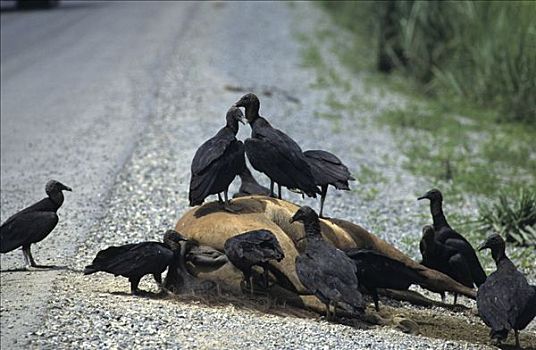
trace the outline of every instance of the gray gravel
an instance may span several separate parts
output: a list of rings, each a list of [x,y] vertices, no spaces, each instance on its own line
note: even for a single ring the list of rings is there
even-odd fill
[[[44,185],[52,177],[73,188],[74,192],[66,194],[65,206],[59,210],[60,222],[52,235],[32,249],[38,263],[63,265],[68,256],[74,254],[80,242],[85,240],[87,231],[105,212],[104,200],[108,197],[119,172],[130,155],[155,105],[154,96],[159,78],[171,57],[170,52],[179,38],[182,19],[188,17],[188,12],[167,3],[156,6],[141,3],[126,5],[89,2],[64,2],[59,8],[49,11],[2,11],[1,19],[1,221],[45,196]],[[2,273],[1,348],[10,348],[12,342],[40,325],[42,316],[46,314],[45,303],[50,293],[51,282],[59,274],[56,270],[40,273]],[[21,267],[24,263],[20,250],[1,256],[2,270]]]
[[[328,111],[324,102],[329,91],[312,89],[316,71],[302,66],[300,51],[304,45],[296,34],[332,24],[310,4],[261,3],[233,3],[178,3],[165,9],[170,15],[164,18],[180,17],[180,37],[169,50],[167,63],[158,65],[159,72],[147,121],[128,159],[117,175],[102,204],[105,209],[95,220],[70,220],[80,227],[60,225],[53,234],[58,239],[73,239],[79,246],[76,253],[50,257],[56,262],[66,262],[73,271],[59,272],[52,285],[51,295],[45,306],[45,318],[41,326],[30,331],[28,337],[31,347],[47,349],[78,348],[216,348],[311,349],[324,348],[347,349],[434,349],[483,348],[483,346],[408,335],[386,327],[364,330],[314,319],[278,316],[228,305],[208,306],[202,303],[132,297],[125,294],[129,289],[127,280],[103,274],[82,277],[79,271],[89,263],[99,249],[128,242],[158,239],[188,208],[187,197],[190,162],[197,147],[222,126],[226,109],[240,97],[241,93],[231,91],[225,86],[240,86],[256,91],[271,90],[270,96],[260,94],[262,112],[275,126],[284,130],[306,149],[321,148],[337,153],[355,171],[364,165],[381,172],[385,180],[376,184],[356,183],[362,189],[345,193],[329,192],[325,210],[330,215],[359,223],[396,245],[418,236],[425,221],[421,213],[429,208],[414,199],[427,187],[426,181],[414,177],[401,168],[402,158],[388,131],[377,128],[372,121],[384,107],[405,102],[399,96],[382,94],[365,88],[363,81],[358,77],[350,81],[351,88],[333,87],[333,92],[346,99],[358,94],[375,107],[355,113],[341,111],[335,132],[332,121],[315,117],[315,111]],[[2,302],[2,314],[23,308],[14,296]],[[318,206],[318,202],[285,192],[284,196],[295,202]],[[372,186],[379,192],[374,200],[364,199],[362,190]],[[62,220],[71,213],[74,199],[68,198],[62,212]],[[2,205],[13,198],[2,180]],[[80,179],[78,185],[82,194],[96,185]],[[148,278],[142,281],[141,288],[155,290],[154,282]],[[133,126],[126,126],[117,133],[118,139],[130,133]],[[16,206],[12,204],[1,210],[3,220]],[[452,314],[462,321],[478,319],[466,314]],[[249,126],[241,130],[239,137],[244,139],[250,133]],[[90,197],[85,205],[89,207],[99,201]],[[330,48],[324,47],[322,53],[330,60]],[[259,180],[267,185],[266,178],[258,174]],[[52,241],[43,245],[39,257]],[[470,208],[465,202],[458,209]],[[287,96],[298,98],[299,104]]]

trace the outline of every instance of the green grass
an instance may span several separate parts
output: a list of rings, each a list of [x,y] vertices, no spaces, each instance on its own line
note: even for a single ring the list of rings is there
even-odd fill
[[[301,54],[302,62],[303,67],[316,68],[321,68],[325,69],[326,67],[323,59],[318,47],[314,45],[307,45],[303,47]],[[307,40],[303,36],[301,40],[303,42]]]
[[[372,168],[364,164],[362,164],[359,169],[359,170],[355,175],[359,182],[359,185],[353,186],[352,191],[359,193],[360,197],[367,201],[371,201],[376,200],[378,196],[380,191],[376,185],[387,182],[387,180],[383,174],[379,171]]]
[[[356,15],[355,8],[366,10],[377,5],[367,2],[336,3],[337,11],[328,8],[336,23],[355,33],[352,40],[340,39],[329,30],[321,29],[311,35],[302,37],[304,48],[302,54],[304,65],[316,71],[316,82],[310,87],[327,91],[325,105],[328,111],[317,114],[321,117],[333,121],[335,130],[340,122],[340,112],[356,116],[362,111],[372,112],[376,106],[365,96],[358,96],[351,91],[348,78],[342,77],[324,61],[319,42],[328,43],[339,62],[347,67],[350,72],[364,80],[367,92],[374,91],[389,98],[394,94],[402,95],[408,103],[394,105],[379,111],[376,120],[380,127],[390,128],[400,150],[408,158],[403,167],[428,181],[430,187],[440,187],[448,197],[450,203],[461,202],[463,197],[476,195],[481,201],[492,201],[500,191],[514,193],[524,188],[536,187],[536,124],[519,123],[495,103],[485,104],[448,91],[444,94],[431,93],[417,81],[408,77],[407,72],[398,72],[388,75],[375,72],[376,44],[370,34],[371,20],[362,17],[363,13]],[[476,218],[454,213],[449,213],[449,222],[474,244],[479,244],[487,234],[479,230]],[[356,189],[365,200],[376,200],[379,191],[374,185],[374,181],[384,181],[376,170],[363,167],[356,176],[364,185]],[[536,255],[533,250],[518,248],[509,252],[518,265],[525,270],[533,265]],[[490,268],[493,264],[489,254],[480,254],[484,264]]]
[[[520,1],[411,1],[403,0],[395,2],[371,2],[325,1],[320,4],[334,19],[337,23],[350,31],[355,37],[347,46],[355,46],[355,49],[340,53],[341,62],[355,70],[375,66],[380,52],[380,32],[387,32],[383,53],[395,63],[398,71],[411,78],[421,93],[457,98],[501,111],[500,119],[521,121],[536,124],[536,42],[536,1]],[[387,13],[393,21],[390,25],[384,20]]]
[[[355,175],[359,180],[360,183],[367,184],[372,184],[385,183],[386,179],[384,175],[382,175],[381,171],[376,170],[364,164],[363,163],[360,167],[359,173]]]
[[[463,109],[457,110],[451,106],[447,108],[440,102],[430,99],[419,103],[411,103],[405,107],[385,111],[378,120],[381,124],[390,126],[394,134],[400,134],[399,130],[407,130],[398,140],[402,150],[408,158],[405,167],[414,173],[434,180],[438,187],[453,187],[456,191],[492,196],[500,189],[513,190],[532,184],[536,184],[535,174],[536,164],[536,143],[529,141],[536,138],[536,130],[528,126],[521,128],[515,125],[507,126],[495,123],[487,112],[462,115]]]
[[[385,75],[373,72],[375,58],[371,37],[363,35],[370,32],[370,20],[363,17],[369,11],[374,11],[375,3],[331,3],[322,5],[336,18],[336,22],[348,28],[355,34],[351,42],[333,40],[335,34],[330,29],[318,29],[312,38],[304,35],[299,38],[304,43],[302,53],[303,65],[317,70],[316,81],[311,88],[328,90],[325,102],[328,111],[317,112],[318,116],[332,121],[335,133],[340,131],[340,118],[338,113],[342,111],[354,116],[363,111],[369,111],[375,106],[365,97],[352,93],[350,83],[325,62],[317,40],[329,43],[340,62],[364,78],[369,87],[390,93],[395,92],[403,95],[408,102],[405,106],[397,106],[384,110],[377,119],[381,125],[388,125],[397,137],[400,148],[407,157],[406,168],[415,174],[428,178],[436,187],[447,188],[452,192],[471,193],[491,197],[499,190],[513,191],[536,183],[536,125],[506,122],[502,112],[494,108],[486,108],[454,96],[423,95],[418,84],[402,74]],[[341,92],[352,97],[343,101],[339,97]],[[369,44],[369,50],[364,49]]]
[[[480,204],[480,216],[479,221],[481,225],[480,229],[484,232],[497,232],[504,236],[508,242],[513,242],[516,244],[536,247],[536,191],[532,188],[519,190],[517,193],[501,193],[493,204],[483,203]]]
[[[373,201],[377,199],[379,194],[379,190],[377,187],[373,186],[356,186],[352,191],[359,193],[360,197],[361,198],[366,201]]]

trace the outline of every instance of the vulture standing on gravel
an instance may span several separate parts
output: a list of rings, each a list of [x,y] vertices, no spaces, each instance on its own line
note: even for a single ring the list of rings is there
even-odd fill
[[[512,328],[515,333],[516,346],[520,349],[519,336],[519,330],[523,330],[534,318],[536,314],[536,286],[529,285],[526,279],[505,254],[505,242],[499,234],[493,234],[477,249],[490,249],[497,268],[478,289],[476,301],[479,315],[487,326],[491,328],[490,335],[491,339],[498,344],[507,338],[509,332]]]
[[[467,287],[473,288],[473,279],[468,262],[463,254],[457,250],[436,240],[436,232],[432,226],[428,225],[423,227],[423,235],[420,242],[420,249],[422,257],[421,265],[442,272]],[[457,301],[457,294],[454,292],[454,305]],[[444,292],[441,292],[442,301],[444,302],[445,296]]]
[[[297,276],[304,286],[326,305],[326,318],[330,320],[330,306],[334,306],[331,316],[335,317],[337,305],[348,307],[354,312],[363,312],[364,306],[362,296],[358,289],[358,282],[356,265],[345,253],[324,240],[321,234],[319,218],[315,211],[307,206],[303,206],[295,213],[290,222],[300,221],[304,224],[305,236],[298,240],[297,245],[300,255],[296,256],[295,265]]]
[[[169,230],[164,234],[163,241],[165,243],[151,241],[110,247],[104,250],[99,251],[91,265],[86,266],[83,272],[85,276],[100,271],[129,278],[132,294],[143,294],[143,291],[139,290],[138,286],[141,279],[144,275],[152,274],[160,289],[162,290],[162,274],[168,266],[172,265],[179,260],[180,238],[174,230]]]
[[[297,143],[287,135],[279,130],[272,127],[268,121],[259,115],[260,102],[256,95],[249,93],[241,98],[234,106],[245,108],[246,116],[252,130],[251,137],[245,141],[245,147],[246,153],[251,164],[257,171],[265,173],[271,179],[270,194],[274,197],[274,183],[278,183],[278,198],[281,199],[281,186],[300,191],[314,198],[319,191],[315,184],[311,170],[301,149]]]
[[[55,180],[51,180],[46,184],[45,191],[49,196],[15,214],[6,220],[0,227],[0,253],[6,253],[15,249],[21,246],[27,266],[42,268],[53,267],[53,266],[37,265],[32,256],[30,249],[31,244],[39,242],[49,235],[58,223],[58,219],[57,211],[63,203],[64,199],[62,191],[72,191],[72,189]]]
[[[263,267],[264,284],[264,288],[268,288],[268,270],[270,269],[269,262],[272,260],[281,261],[284,257],[283,251],[275,235],[270,231],[261,229],[251,231],[229,238],[224,245],[224,251],[230,262],[236,267],[244,273],[244,280],[249,288],[253,290],[252,275],[252,268],[254,265]]]
[[[376,251],[367,249],[354,248],[345,252],[354,262],[357,268],[357,275],[360,286],[372,295],[376,311],[379,311],[379,300],[377,288],[385,288],[399,290],[407,290],[411,284],[418,284],[425,280],[418,272],[402,263]]]
[[[429,199],[431,212],[433,219],[433,227],[435,231],[435,240],[457,251],[464,259],[470,271],[472,283],[479,287],[486,279],[486,275],[479,261],[475,251],[469,242],[460,234],[451,228],[446,219],[443,213],[442,206],[442,195],[440,191],[436,189],[432,189],[422,196],[417,199]]]
[[[231,107],[228,111],[226,117],[226,126],[219,130],[216,135],[201,145],[195,154],[191,166],[191,177],[189,193],[189,198],[190,206],[201,205],[206,197],[212,194],[217,194],[221,204],[222,200],[220,193],[224,192],[224,208],[229,211],[234,211],[230,206],[228,198],[228,187],[237,175],[241,173],[245,165],[244,150],[244,146],[242,142],[236,139],[236,135],[239,129],[239,122],[243,122],[243,113],[239,108]]]
[[[348,181],[356,180],[351,175],[348,169],[337,156],[326,151],[320,150],[309,150],[304,152],[304,154],[309,165],[316,185],[321,187],[321,203],[319,216],[323,218],[323,208],[328,186],[331,185],[340,190],[350,190]]]
[[[243,171],[239,175],[241,181],[241,185],[238,192],[233,195],[233,198],[235,198],[253,195],[260,195],[269,196],[271,191],[267,188],[259,184],[253,176],[249,169],[245,165]]]

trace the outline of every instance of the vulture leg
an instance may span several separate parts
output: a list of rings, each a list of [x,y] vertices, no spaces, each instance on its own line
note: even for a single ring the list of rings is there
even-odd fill
[[[31,255],[30,245],[29,245],[22,247],[23,254],[26,262],[26,266],[28,267],[41,268],[54,268],[57,266],[49,265],[38,265],[33,258],[32,253]]]
[[[272,180],[270,180],[270,197],[275,198],[276,196],[275,197],[274,186],[274,181]]]
[[[134,295],[139,295],[141,291],[138,289],[139,281],[140,283],[140,278],[136,277],[131,277],[130,276],[129,281],[131,284],[131,293]]]
[[[332,315],[334,321],[336,321],[337,317],[337,302],[333,302],[333,306]]]
[[[264,282],[263,288],[268,289],[269,285],[268,280],[268,270],[266,266],[263,266],[263,284]]]
[[[220,203],[224,203],[220,193],[218,193],[218,202]]]
[[[378,313],[380,311],[379,304],[379,298],[378,293],[376,288],[372,288],[370,291],[374,302],[375,308],[375,309]]]
[[[231,213],[236,213],[240,210],[232,207],[228,198],[228,190],[225,190],[224,193],[224,210]]]
[[[278,199],[282,199],[281,192],[281,186],[278,182],[277,186],[278,184]]]
[[[458,294],[456,293],[454,293],[454,300],[453,304],[455,305],[457,302],[457,298]]]
[[[22,250],[26,265],[27,268],[33,265],[30,259],[29,250],[29,246],[24,246],[26,247],[22,247]]]
[[[162,280],[162,278],[161,273],[157,273],[159,274],[153,274],[153,277],[157,284],[161,291],[163,289]]]
[[[160,273],[156,274],[153,274],[154,279],[156,282],[159,288],[159,292],[158,295],[160,296],[164,296],[167,294],[171,294],[171,292],[166,288],[162,282],[162,274]]]
[[[320,200],[321,202],[319,216],[320,218],[324,218],[323,213],[324,202],[326,197],[328,186],[329,185],[322,185],[321,190],[321,198]]]
[[[34,259],[33,258],[32,253],[31,255],[30,245],[23,247],[23,254],[24,254],[26,259],[30,262],[30,266],[33,267],[37,267],[37,265]]]
[[[328,302],[325,304],[326,308],[326,320],[329,321],[330,321],[331,318],[330,313],[330,302]]]
[[[243,271],[245,284],[246,284],[246,289],[249,289],[251,295],[253,295],[254,290],[253,289],[253,277],[250,269],[246,271]]]
[[[516,345],[517,348],[521,348],[520,345],[519,336],[519,332],[518,330],[514,330]]]

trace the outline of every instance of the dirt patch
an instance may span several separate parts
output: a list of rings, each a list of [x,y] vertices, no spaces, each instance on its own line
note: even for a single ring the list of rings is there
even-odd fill
[[[416,322],[419,327],[420,334],[427,337],[447,340],[464,341],[476,344],[490,345],[489,329],[474,312],[476,311],[472,309],[457,313],[443,312],[445,310],[405,308],[391,308],[393,315],[397,313]],[[520,340],[521,344],[524,349],[536,349],[536,333],[529,331],[520,331]],[[501,348],[506,349],[515,348],[515,339],[512,331],[507,340]]]

